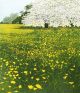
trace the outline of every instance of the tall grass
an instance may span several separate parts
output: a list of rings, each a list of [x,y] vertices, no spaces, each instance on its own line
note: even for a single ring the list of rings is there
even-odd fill
[[[25,28],[25,29],[21,27],[23,25],[8,25],[4,24],[6,25],[0,25],[0,93],[44,93],[79,93],[80,91],[80,28],[75,27],[75,28],[64,27],[52,28],[47,29],[39,28]]]

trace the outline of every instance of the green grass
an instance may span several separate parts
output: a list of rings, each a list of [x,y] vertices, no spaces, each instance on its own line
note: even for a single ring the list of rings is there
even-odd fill
[[[72,28],[66,27],[62,27],[45,29],[41,28],[21,28],[22,25],[8,25],[4,24],[6,25],[0,25],[0,93],[44,93],[80,93],[80,28],[76,27]]]

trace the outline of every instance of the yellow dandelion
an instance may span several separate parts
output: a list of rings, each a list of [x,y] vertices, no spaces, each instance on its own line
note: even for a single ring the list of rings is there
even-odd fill
[[[67,76],[64,76],[63,79],[67,79]]]
[[[12,73],[10,72],[12,71],[8,71],[8,74]]]
[[[4,90],[4,88],[1,89]]]
[[[17,92],[16,93],[20,91],[16,90],[13,92]]]
[[[10,88],[11,88],[11,86],[7,86]]]
[[[8,78],[5,77],[2,79],[6,80]]]
[[[63,64],[64,64],[64,61],[60,62]]]
[[[6,92],[9,93],[13,93],[11,92]]]
[[[18,73],[18,71],[14,71],[14,73]]]
[[[75,68],[77,66],[74,65],[73,67]]]
[[[76,70],[72,68],[70,70],[72,71]]]
[[[41,77],[44,79],[46,79],[46,77]]]
[[[22,88],[22,85],[17,86],[20,88]]]
[[[34,53],[31,53],[32,56]]]
[[[9,76],[10,77],[12,77],[11,73]]]
[[[16,64],[16,62],[13,62],[13,64]]]
[[[14,76],[14,80],[15,79],[18,77]]]
[[[71,83],[71,85],[75,83],[73,82],[69,82],[70,85]]]
[[[29,71],[24,71],[24,75],[25,73],[27,76],[28,72]]]
[[[30,75],[32,73],[30,70]]]
[[[11,81],[11,84],[15,84],[16,82],[15,81]]]
[[[32,75],[31,79],[35,78],[33,77]]]
[[[10,65],[9,64],[8,60],[6,63],[6,66]]]
[[[65,75],[68,76],[67,72]]]
[[[4,58],[0,58],[2,60]]]
[[[57,59],[56,63],[58,64],[59,62]]]
[[[35,79],[38,81],[41,79],[37,78]]]
[[[33,90],[36,91],[38,89],[34,87]]]
[[[3,61],[5,62],[7,60],[4,59]]]
[[[34,85],[37,87],[35,88],[42,89],[42,86],[39,84]]]
[[[16,74],[17,78],[19,75],[20,74]]]
[[[35,72],[37,69],[38,68],[34,68]]]
[[[17,92],[16,93],[20,91],[16,90],[13,92]]]
[[[28,85],[29,90],[30,89],[33,89],[34,88],[33,85]]]
[[[42,70],[42,72],[45,72],[45,70]]]
[[[15,69],[12,68],[9,70],[13,71]]]

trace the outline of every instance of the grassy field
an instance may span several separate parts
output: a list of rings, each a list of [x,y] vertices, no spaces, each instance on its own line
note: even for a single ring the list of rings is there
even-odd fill
[[[45,29],[41,28],[21,28],[22,25],[6,25],[1,24],[0,27],[0,93],[80,93],[80,28],[76,27],[72,28],[66,27],[62,27]]]

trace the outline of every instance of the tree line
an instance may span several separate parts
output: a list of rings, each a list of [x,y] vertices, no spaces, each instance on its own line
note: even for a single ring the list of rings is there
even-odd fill
[[[4,18],[3,19],[0,23],[1,24],[22,24],[22,18],[29,13],[29,9],[31,9],[32,5],[30,4],[28,5],[26,5],[24,11],[22,11],[19,13],[13,13],[8,16],[7,16]]]

